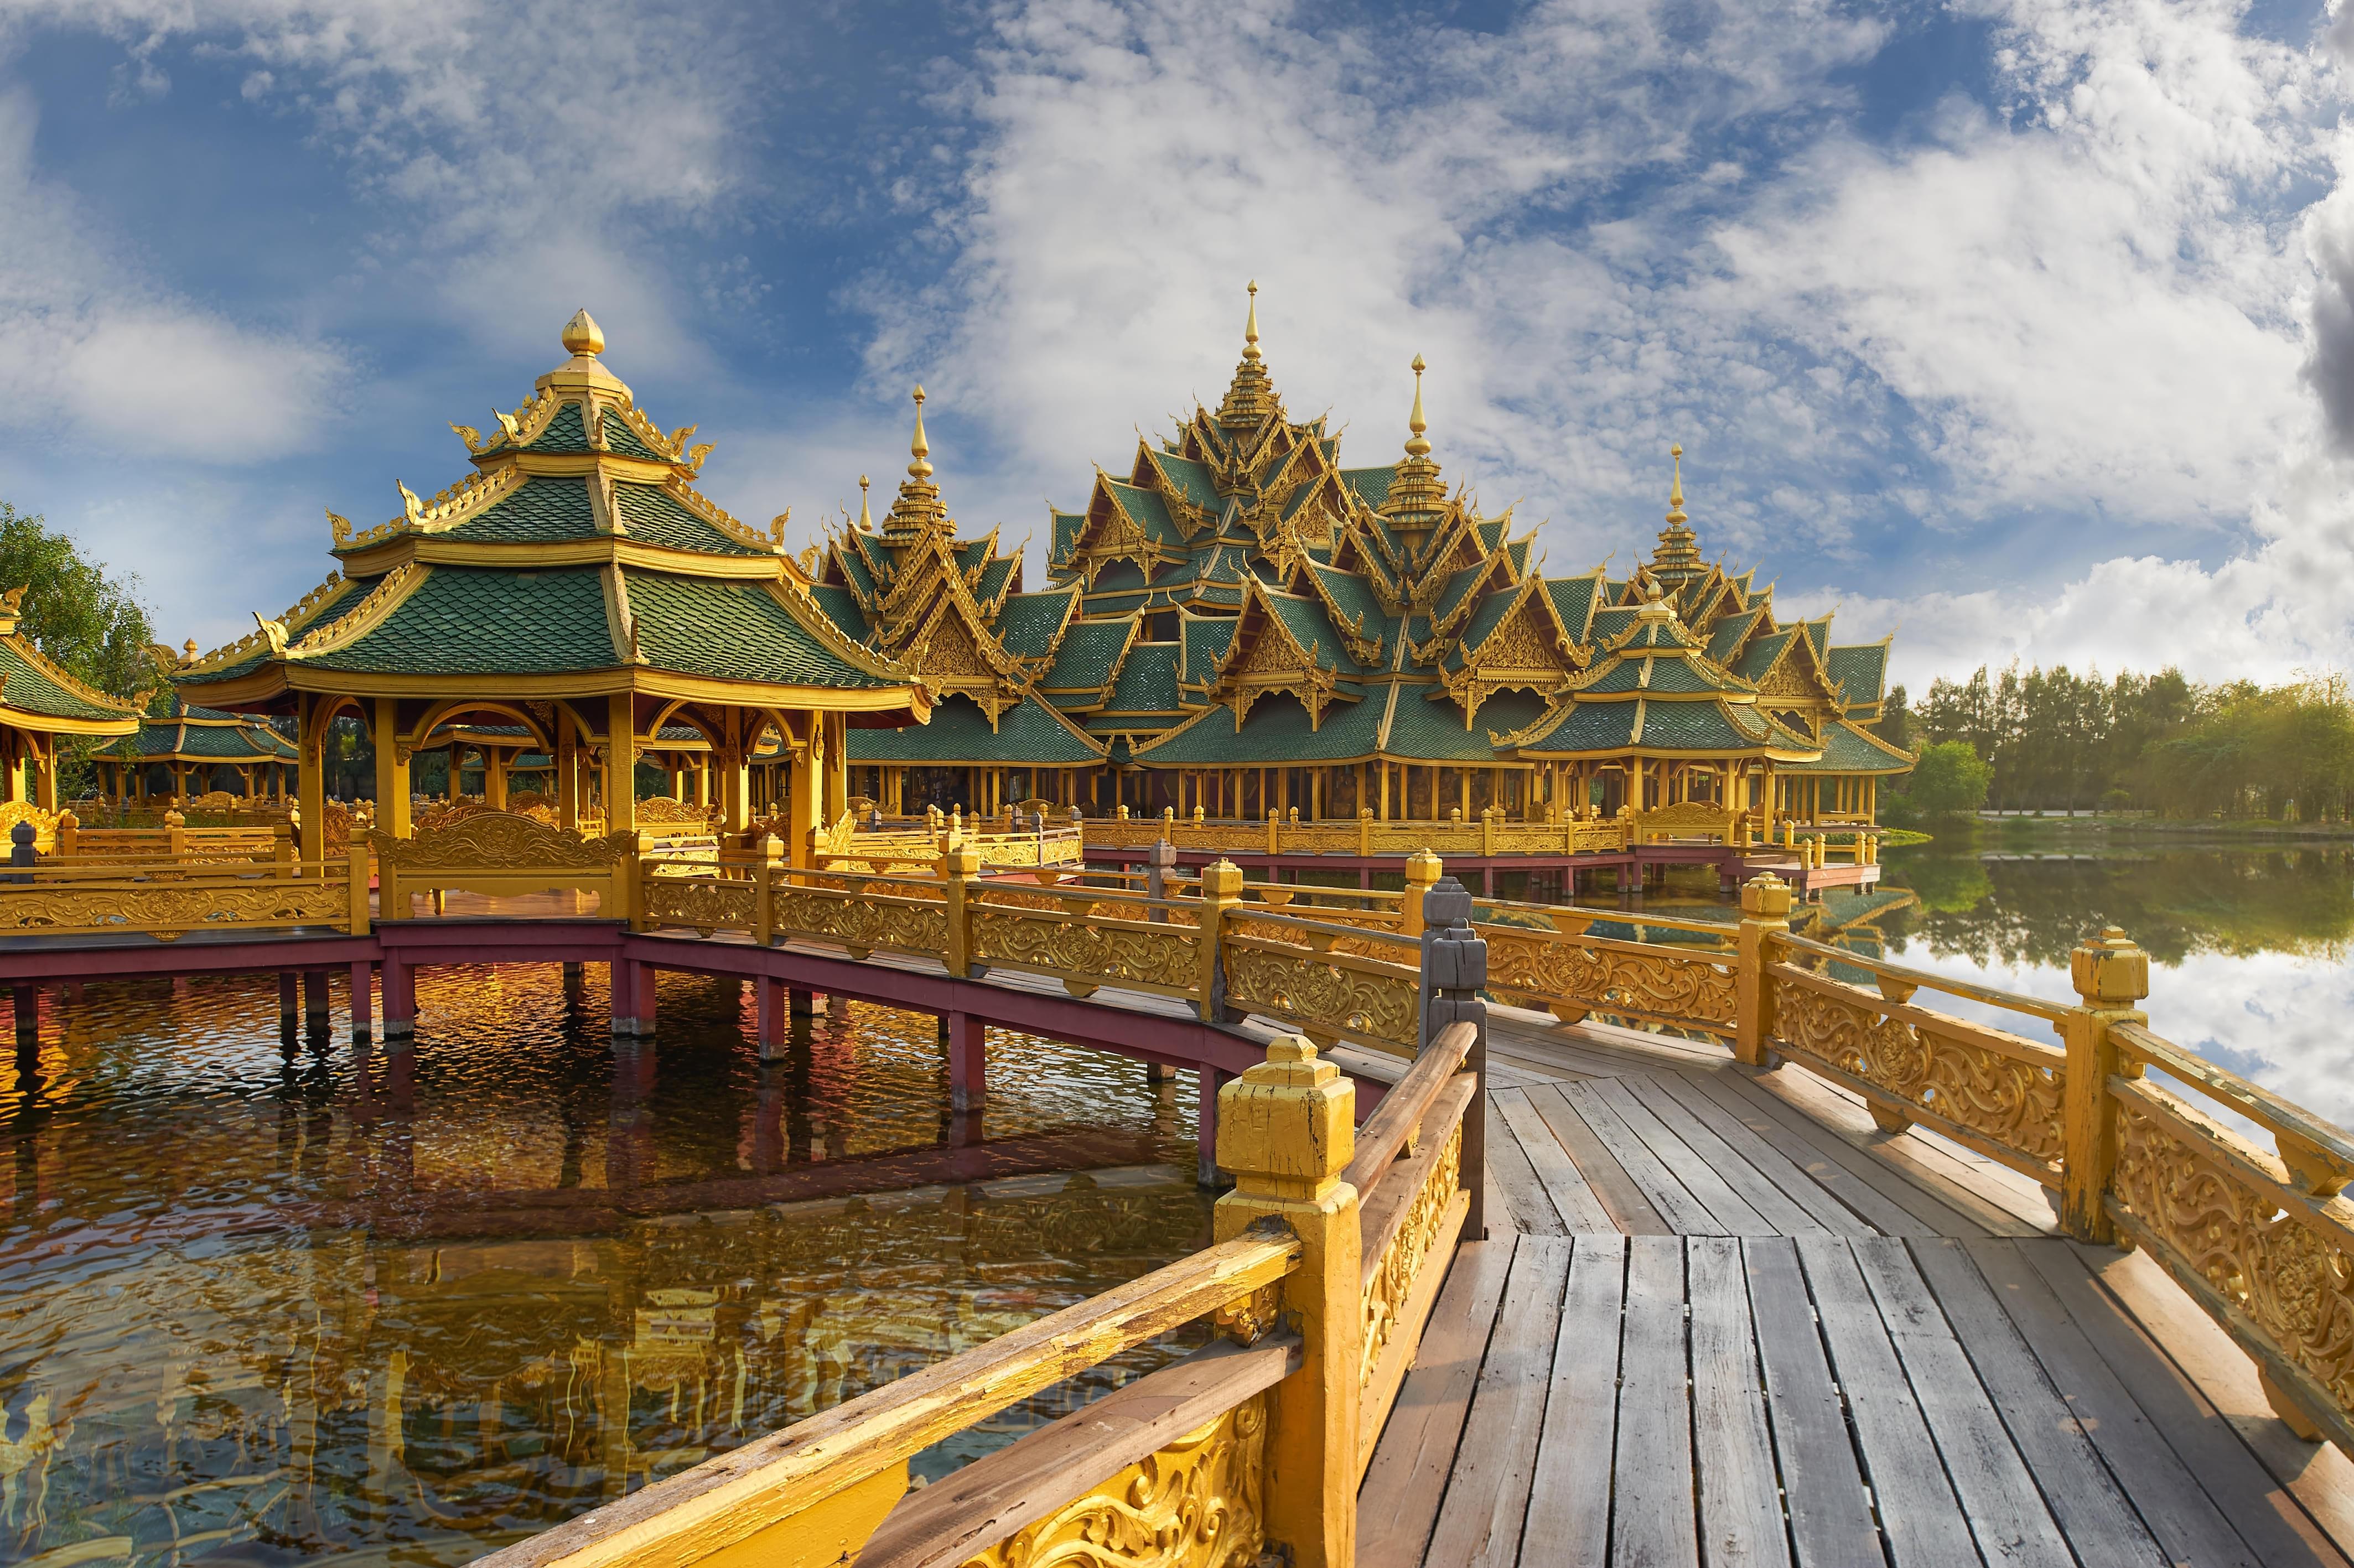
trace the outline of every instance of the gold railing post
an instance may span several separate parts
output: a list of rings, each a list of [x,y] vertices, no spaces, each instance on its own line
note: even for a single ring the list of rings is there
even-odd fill
[[[186,853],[186,839],[185,818],[178,810],[168,810],[163,818],[166,838],[166,852],[169,858],[175,861],[180,860]]]
[[[80,822],[77,815],[69,810],[58,815],[56,831],[56,853],[60,856],[71,856],[77,853]]]
[[[348,846],[349,906],[347,932],[352,935],[366,935],[370,926],[369,906],[370,859],[368,848],[364,839],[356,839]],[[323,879],[325,865],[322,863],[322,874]]]
[[[1358,1192],[1339,1178],[1353,1153],[1353,1085],[1302,1035],[1270,1041],[1267,1059],[1224,1086],[1219,1093],[1216,1158],[1236,1183],[1214,1208],[1214,1239],[1226,1242],[1264,1218],[1288,1224],[1302,1243],[1302,1263],[1281,1284],[1277,1311],[1304,1340],[1302,1369],[1275,1386],[1264,1495],[1267,1544],[1285,1550],[1292,1568],[1347,1568],[1354,1560],[1363,1317]]]
[[[782,846],[773,835],[762,834],[753,844],[756,859],[753,870],[755,881],[755,941],[761,948],[773,946],[775,938],[775,906],[777,879],[782,868]]]
[[[278,869],[278,875],[281,880],[293,879],[297,874],[292,836],[290,827],[283,823],[271,827],[273,857]]]
[[[1357,826],[1358,852],[1360,858],[1371,857],[1373,815],[1370,809],[1361,807],[1358,813]]]
[[[1270,856],[1279,853],[1279,836],[1280,817],[1277,811],[1270,810],[1267,812],[1266,830],[1266,842],[1267,852]]]
[[[945,921],[947,949],[943,956],[949,975],[959,980],[970,979],[972,967],[969,900],[970,885],[981,867],[980,851],[952,831],[942,852],[940,865],[945,895]]]
[[[1742,887],[1735,981],[1736,1009],[1734,1053],[1738,1062],[1761,1068],[1770,1064],[1770,1044],[1775,1033],[1774,994],[1764,969],[1775,960],[1774,938],[1787,933],[1792,899],[1790,887],[1769,871],[1752,879]]]
[[[1226,912],[1240,903],[1243,875],[1239,867],[1223,858],[1203,869],[1197,886],[1199,901],[1198,927],[1199,976],[1197,991],[1202,1021],[1214,1024],[1227,1022],[1225,967],[1222,947],[1227,936]]]
[[[642,879],[652,873],[646,857],[652,847],[652,836],[642,831],[633,832],[631,845],[613,865],[609,885],[620,907],[609,910],[600,907],[600,917],[627,919],[632,930],[641,931],[650,928]]]
[[[2117,1161],[2116,1103],[2107,1086],[2120,1058],[2110,1027],[2116,1022],[2147,1023],[2147,1013],[2133,1005],[2148,994],[2148,956],[2113,926],[2071,950],[2071,977],[2083,1006],[2059,1027],[2067,1049],[2062,1106],[2062,1225],[2077,1241],[2114,1244],[2115,1227],[2104,1204]]]
[[[1480,812],[1480,828],[1483,857],[1492,857],[1495,853],[1495,809],[1492,805]]]
[[[1408,855],[1405,863],[1405,894],[1401,907],[1401,933],[1406,936],[1419,937],[1425,929],[1423,901],[1425,894],[1438,881],[1443,870],[1442,859],[1426,847]]]

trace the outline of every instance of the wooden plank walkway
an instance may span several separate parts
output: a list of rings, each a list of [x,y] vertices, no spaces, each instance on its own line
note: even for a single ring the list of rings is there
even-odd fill
[[[1636,1564],[1927,1565],[2348,1564],[2354,1547],[2354,1467],[2333,1448],[2300,1442],[2267,1410],[2248,1360],[2147,1258],[2066,1241],[2041,1190],[2000,1166],[1930,1136],[1881,1133],[1857,1098],[1793,1068],[1752,1075],[1718,1048],[1500,1010],[1491,1027],[1490,1239],[1462,1247],[1361,1489],[1359,1561],[1367,1568]]]

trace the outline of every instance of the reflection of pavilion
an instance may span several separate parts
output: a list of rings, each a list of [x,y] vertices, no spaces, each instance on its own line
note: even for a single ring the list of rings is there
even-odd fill
[[[844,726],[920,721],[930,702],[903,668],[847,639],[810,599],[808,579],[784,551],[781,523],[758,533],[710,503],[693,485],[709,446],[688,444],[693,426],[663,433],[599,359],[604,336],[583,311],[562,334],[571,358],[537,380],[535,396],[486,435],[461,426],[473,471],[428,503],[402,487],[403,514],[365,533],[330,514],[341,573],[241,641],[185,663],[174,677],[184,690],[224,709],[294,715],[300,720],[305,859],[324,853],[321,752],[334,720],[354,717],[374,736],[380,830],[406,837],[415,753],[469,745],[483,758],[487,804],[504,805],[506,766],[533,752],[550,758],[555,814],[568,828],[600,816],[608,832],[637,827],[635,773],[642,756],[678,754],[667,733],[691,729],[709,759],[723,827],[741,832],[752,819],[749,766],[765,736],[790,755],[787,836],[799,854],[815,824],[844,805]]]

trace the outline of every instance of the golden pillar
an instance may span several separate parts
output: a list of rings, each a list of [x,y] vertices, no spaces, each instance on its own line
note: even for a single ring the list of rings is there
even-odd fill
[[[410,770],[408,752],[398,732],[397,698],[380,697],[375,700],[372,730],[375,746],[376,828],[400,839],[410,837]]]
[[[324,740],[329,725],[326,703],[308,694],[297,694],[298,742],[297,785],[302,860],[322,863],[325,858]]]
[[[631,694],[625,692],[610,694],[608,706],[605,792],[606,796],[606,832],[635,832],[637,826],[635,771],[638,755]]]

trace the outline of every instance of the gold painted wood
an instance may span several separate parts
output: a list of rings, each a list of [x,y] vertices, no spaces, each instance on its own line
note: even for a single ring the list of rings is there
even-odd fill
[[[68,878],[0,885],[0,930],[28,936],[149,935],[166,942],[192,931],[258,930],[312,925],[349,931],[355,919],[348,861],[296,863],[293,876],[279,875],[277,868],[241,874],[168,865],[139,874],[139,868],[117,867]],[[361,883],[359,928],[365,930],[365,882]]]
[[[1419,969],[1337,952],[1314,953],[1291,945],[1252,938],[1229,936],[1219,943],[1229,1000],[1234,1006],[1287,1022],[1315,1038],[1320,1034],[1411,1056],[1419,1042]]]
[[[1290,1236],[1252,1231],[864,1394],[480,1561],[490,1568],[590,1568],[626,1563],[636,1568],[677,1568],[710,1561],[777,1525],[904,1466],[919,1450],[1112,1355],[1283,1278],[1300,1264],[1305,1249]]]
[[[1541,1004],[1663,1023],[1730,1037],[1736,1031],[1736,995],[1734,966],[1701,951],[1490,924],[1476,928],[1488,944],[1490,988],[1533,998]]]

